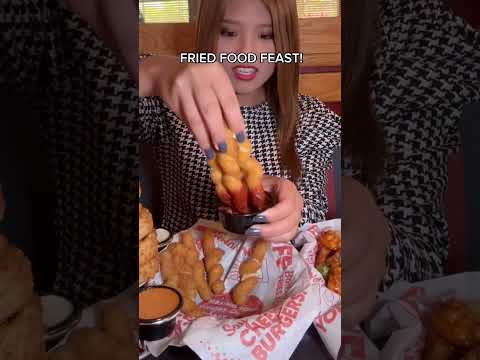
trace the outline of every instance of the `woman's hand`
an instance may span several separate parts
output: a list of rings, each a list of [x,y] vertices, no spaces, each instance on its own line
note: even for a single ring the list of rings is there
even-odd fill
[[[390,234],[386,219],[377,206],[372,195],[363,185],[349,177],[343,177],[342,182],[342,271],[342,326],[347,330],[353,328],[368,317],[375,303],[379,285],[384,276],[386,267],[386,253],[390,238]]]
[[[238,136],[244,136],[245,127],[238,100],[230,81],[222,66],[218,63],[204,64],[186,64],[180,63],[178,58],[167,56],[152,56],[140,62],[139,71],[139,96],[158,96],[182,119],[187,123],[202,148],[210,159],[214,157],[213,149],[226,152],[226,125]]]
[[[271,193],[277,198],[277,203],[273,207],[266,210],[258,216],[256,220],[268,222],[266,224],[253,226],[247,230],[246,235],[251,236],[260,236],[268,241],[279,242],[287,242],[293,239],[297,233],[303,208],[303,198],[299,193],[294,183],[284,178],[268,176],[264,176],[263,182],[263,186],[266,191]]]

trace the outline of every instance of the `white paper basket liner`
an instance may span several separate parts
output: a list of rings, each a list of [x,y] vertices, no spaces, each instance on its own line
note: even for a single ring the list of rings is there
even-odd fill
[[[174,335],[169,339],[158,342],[149,342],[145,345],[154,356],[159,356],[169,345],[178,346],[188,345],[201,359],[289,359],[310,325],[314,322],[329,352],[336,358],[340,347],[341,328],[340,297],[325,287],[324,280],[314,266],[317,245],[314,235],[313,226],[320,228],[333,227],[340,230],[340,220],[334,220],[329,222],[304,227],[296,239],[296,243],[304,245],[300,253],[291,245],[282,243],[272,244],[271,249],[266,256],[258,276],[259,282],[246,306],[240,308],[231,302],[229,292],[239,281],[238,267],[249,255],[255,239],[248,239],[225,282],[226,294],[217,296],[205,305],[197,294],[197,303],[214,315],[193,320],[181,314],[178,318]],[[191,229],[202,259],[201,241],[205,228],[215,229],[215,242],[217,247],[225,251],[221,264],[227,270],[234,258],[242,236],[225,232],[220,224],[200,219]],[[161,284],[161,275],[157,274],[151,284]],[[172,242],[178,242],[180,235],[175,234]]]
[[[367,334],[359,330],[351,334],[342,334],[342,353],[346,353],[350,356],[341,358],[352,360],[368,359],[389,360],[410,360],[421,359],[424,349],[424,341],[425,329],[421,320],[421,313],[427,309],[430,304],[452,296],[467,302],[480,302],[480,290],[472,284],[480,284],[480,272],[471,272],[458,274],[426,281],[415,283],[399,282],[394,285],[378,299],[376,310],[366,326]],[[389,337],[386,343],[381,350],[375,347],[370,339],[382,338]]]

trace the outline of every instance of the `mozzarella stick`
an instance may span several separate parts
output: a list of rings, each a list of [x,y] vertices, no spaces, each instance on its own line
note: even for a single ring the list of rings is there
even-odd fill
[[[181,292],[183,300],[183,304],[182,311],[187,312],[191,311],[196,308],[195,297],[196,293],[195,289],[195,285],[193,284],[193,280],[190,276],[186,275],[181,275],[179,283],[179,291]]]
[[[260,239],[256,241],[256,242],[253,250],[252,257],[257,259],[258,260],[263,261],[263,259],[269,247],[269,243],[265,240],[264,239]]]
[[[242,263],[240,266],[239,271],[240,277],[242,278],[246,275],[250,274],[255,273],[259,270],[261,266],[261,262],[255,258],[250,258]]]
[[[257,278],[255,277],[251,277],[247,279],[238,283],[234,288],[232,292],[232,298],[235,304],[240,305],[244,305],[247,301],[248,297],[250,293],[255,287],[257,283]]]
[[[193,270],[193,279],[195,283],[196,288],[201,298],[205,301],[209,301],[213,296],[212,292],[205,278],[205,270],[202,261],[198,260],[195,264]]]
[[[223,281],[219,280],[217,281],[211,285],[211,288],[214,294],[223,294],[225,290],[225,286]]]
[[[195,308],[187,313],[188,314],[196,318],[202,317],[208,315],[206,311],[198,307]]]
[[[195,243],[193,239],[192,232],[190,231],[183,231],[181,235],[181,241],[182,243],[186,248],[193,249],[196,251],[196,247]]]
[[[215,265],[219,264],[224,254],[224,252],[220,249],[214,249],[211,253],[207,253],[205,259],[205,267],[208,273]]]
[[[194,266],[198,259],[198,254],[196,250],[197,249],[188,248],[186,252],[185,253],[185,262],[191,269]]]
[[[224,282],[221,280],[224,270],[220,263],[222,258],[224,254],[223,250],[215,248],[214,238],[211,230],[206,231],[202,240],[202,244],[204,253],[204,259],[205,269],[207,273],[208,284],[211,290],[215,294],[222,294],[225,290]]]
[[[215,246],[213,233],[211,230],[207,230],[204,235],[202,241],[202,245],[204,252],[205,253],[209,253],[215,249]]]
[[[219,264],[215,264],[208,272],[208,282],[210,286],[221,279],[222,276],[224,271],[223,267]]]
[[[167,251],[159,255],[160,259],[160,270],[162,277],[163,281],[168,281],[168,279],[177,273],[177,270],[175,266],[174,260],[171,254]]]
[[[257,273],[260,269],[269,246],[268,242],[263,239],[261,239],[255,242],[251,257],[242,263],[239,270],[240,276],[240,281],[234,288],[232,292],[232,299],[237,305],[241,305],[245,304],[251,291],[254,289],[257,283]]]
[[[173,274],[165,281],[164,285],[167,286],[174,288],[178,290],[179,284],[179,275],[177,274]]]

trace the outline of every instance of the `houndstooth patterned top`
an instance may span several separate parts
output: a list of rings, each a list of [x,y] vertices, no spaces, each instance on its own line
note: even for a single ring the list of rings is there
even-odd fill
[[[141,99],[140,110],[140,118],[142,126],[142,137],[141,142],[154,144],[157,171],[160,175],[161,187],[161,199],[165,211],[160,225],[173,232],[185,229],[193,225],[199,218],[210,219],[217,219],[218,203],[206,158],[187,125],[158,98],[150,97]],[[321,102],[313,97],[299,96],[299,116],[296,140],[296,147],[302,167],[302,175],[297,184],[299,191],[304,199],[303,222],[317,222],[325,219],[327,208],[326,188],[327,172],[333,154],[340,144],[340,119]],[[254,157],[263,165],[266,175],[288,177],[288,173],[281,170],[277,151],[276,128],[276,118],[268,102],[252,106],[241,106],[241,112],[245,120],[247,135],[252,142]]]
[[[138,124],[137,120],[138,95],[136,86],[117,55],[102,42],[88,24],[57,1],[41,0],[16,0],[0,3],[0,86],[31,103],[36,116],[29,120],[39,123],[39,135],[48,150],[49,170],[55,180],[55,196],[52,200],[55,235],[59,242],[58,271],[53,290],[82,306],[113,296],[138,280],[137,238],[138,174],[137,164]],[[42,238],[45,234],[38,234],[42,241],[53,241]]]
[[[394,280],[418,281],[442,275],[448,254],[449,237],[444,205],[444,198],[447,186],[447,174],[448,156],[459,149],[460,142],[459,125],[463,105],[470,102],[480,101],[480,34],[460,18],[455,16],[440,0],[383,0],[381,12],[381,44],[376,55],[376,69],[372,79],[376,116],[383,129],[389,154],[385,167],[385,175],[375,189],[378,203],[391,224],[392,240],[388,255],[387,273],[384,279],[384,288],[390,286]],[[362,179],[361,173],[351,167],[351,162],[345,161],[345,171]]]

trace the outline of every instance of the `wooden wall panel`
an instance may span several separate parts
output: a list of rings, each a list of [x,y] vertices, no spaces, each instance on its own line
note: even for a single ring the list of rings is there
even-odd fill
[[[303,65],[310,66],[339,66],[341,63],[341,25],[340,18],[314,18],[310,19],[300,19],[300,46],[306,60]]]
[[[177,55],[181,52],[193,51],[195,39],[195,29],[194,24],[183,23],[181,24],[139,24],[139,53],[144,54],[149,53],[167,55]]]
[[[300,19],[301,50],[304,54],[304,66],[339,66],[341,62],[341,55],[340,32],[341,26],[339,18],[315,18],[313,19]],[[195,46],[195,28],[194,24],[139,24],[139,50],[140,54],[148,53],[178,55],[181,52],[192,51]]]
[[[314,96],[325,102],[337,102],[341,101],[341,73],[317,73],[315,74],[304,74],[300,75],[300,82],[299,86],[301,94]]]
[[[339,69],[341,62],[341,24],[339,18],[317,18],[313,19],[300,19],[301,49],[304,53],[304,61],[302,67],[319,69],[317,73],[302,74],[300,78],[300,91],[305,94],[315,96],[326,102],[338,102],[341,98],[340,89],[341,83]],[[177,55],[182,52],[193,51],[195,44],[195,24],[139,24],[139,54],[149,53]],[[326,69],[334,68],[336,72],[322,72]]]

